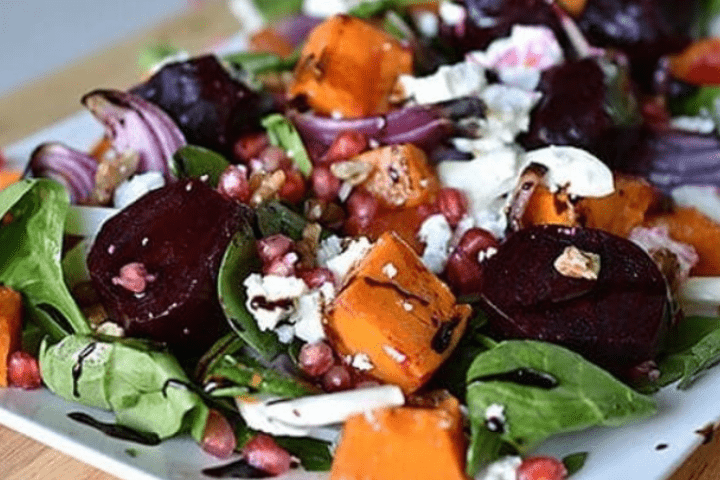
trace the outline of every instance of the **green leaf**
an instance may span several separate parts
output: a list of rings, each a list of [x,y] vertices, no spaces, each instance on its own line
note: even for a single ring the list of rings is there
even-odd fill
[[[258,10],[268,22],[291,16],[301,12],[303,0],[255,0],[253,2]]]
[[[13,220],[0,228],[0,282],[22,293],[27,311],[52,338],[57,340],[71,333],[89,333],[90,329],[85,318],[70,294],[64,281],[60,259],[62,248],[63,230],[69,204],[68,194],[63,186],[51,180],[42,179],[20,181],[0,192],[0,218],[4,218],[9,212]]]
[[[308,471],[329,471],[332,463],[332,455],[329,443],[320,440],[309,438],[283,437],[275,437],[275,440],[278,445],[286,450],[292,455],[300,459],[301,464],[304,469]]]
[[[198,146],[188,145],[180,148],[173,156],[170,167],[173,174],[179,178],[200,178],[206,174],[208,177],[208,184],[214,188],[218,183],[220,177],[223,172],[230,164],[223,156],[211,150]]]
[[[584,359],[579,355],[564,348],[547,343],[525,340],[501,342],[494,348],[477,356],[468,372],[468,386],[467,399],[471,423],[475,425],[475,432],[486,423],[485,412],[490,405],[497,404],[503,406],[506,423],[502,438],[520,450],[525,450],[554,434],[577,431],[594,426],[618,426],[653,414],[657,410],[653,400],[636,392],[605,371]],[[497,375],[513,373],[520,369],[528,369],[553,378],[556,382],[555,386],[544,387],[515,382]],[[471,450],[479,440],[472,438]]]
[[[207,408],[197,394],[183,387],[167,383],[171,380],[186,383],[190,382],[176,359],[167,352],[133,348],[124,343],[99,341],[91,336],[70,335],[54,346],[41,345],[39,360],[44,382],[50,390],[64,398],[90,406],[113,411],[118,424],[141,431],[154,433],[165,439],[183,431],[190,431],[196,438],[201,437],[207,415]]]
[[[258,265],[254,238],[251,232],[247,231],[237,232],[231,241],[224,255],[218,274],[218,290],[220,303],[230,324],[240,338],[262,355],[265,359],[270,360],[283,351],[283,346],[278,340],[276,334],[271,331],[261,331],[252,315],[248,311],[245,304],[247,297],[243,282],[247,277]]]
[[[149,45],[142,49],[138,57],[138,65],[143,72],[147,72],[164,60],[177,54],[181,51],[177,48],[167,43],[158,43],[160,44]]]
[[[578,452],[569,455],[563,458],[562,461],[567,471],[567,478],[573,475],[582,469],[586,461],[588,456],[588,452]]]
[[[312,171],[312,164],[301,138],[294,125],[281,114],[272,114],[262,119],[262,126],[267,130],[268,136],[272,145],[283,148],[288,154],[301,173],[307,177]]]
[[[302,239],[303,232],[309,222],[306,218],[291,209],[278,201],[270,201],[262,204],[256,209],[256,213],[258,225],[262,237],[266,237],[278,234],[282,234],[296,241]]]
[[[349,12],[350,15],[361,18],[368,18],[382,14],[390,10],[401,10],[406,7],[414,4],[423,3],[423,0],[371,0],[369,1],[365,1],[352,8]]]
[[[284,58],[274,54],[266,52],[250,52],[246,51],[229,54],[223,57],[225,61],[240,67],[245,71],[255,75],[272,72],[279,72],[292,70],[300,57],[300,50],[296,50],[290,57]]]
[[[714,86],[710,85],[700,87],[690,95],[678,98],[671,101],[671,110],[674,115],[682,115],[695,116],[701,114],[703,111],[715,116],[720,110],[720,86]]]
[[[662,376],[653,384],[656,389],[679,380],[678,389],[688,389],[699,374],[720,361],[720,318],[708,317],[689,317],[682,320],[668,337],[670,341],[666,347],[666,352],[660,357],[658,366]]]
[[[248,357],[237,358],[237,356],[225,355],[208,374],[208,378],[223,379],[234,383],[238,386],[245,387],[253,391],[290,398],[294,398],[314,393],[318,393],[317,389],[296,380],[273,369],[264,367],[258,362]]]
[[[467,454],[466,471],[467,475],[473,478],[486,466],[500,458],[500,454],[503,444],[502,436],[495,432],[488,430],[484,424],[479,422],[471,422],[470,428],[472,440],[468,448]]]
[[[616,126],[630,126],[640,124],[642,119],[640,113],[638,102],[633,91],[633,86],[628,67],[620,65],[609,60],[603,59],[598,62],[604,74],[605,94],[604,108]]]

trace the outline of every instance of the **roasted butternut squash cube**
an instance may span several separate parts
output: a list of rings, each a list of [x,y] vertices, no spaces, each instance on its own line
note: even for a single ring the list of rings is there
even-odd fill
[[[389,98],[398,75],[411,73],[413,62],[411,50],[402,46],[397,40],[382,30],[364,21],[354,17],[339,15],[325,21],[311,32],[303,49],[294,73],[294,80],[289,89],[289,97],[304,96],[311,107],[323,115],[338,114],[348,118],[355,118],[386,113],[390,105]]]
[[[8,360],[11,354],[21,349],[22,331],[22,297],[19,293],[5,286],[0,286],[0,387],[5,387],[8,385],[7,370]]]
[[[468,305],[459,305],[448,287],[426,268],[412,248],[392,231],[382,235],[348,278],[325,318],[325,330],[338,352],[353,359],[352,363],[380,381],[400,386],[408,394],[420,388],[451,353],[464,332],[471,309]]]
[[[410,479],[417,480],[467,480],[464,471],[464,462],[466,443],[462,428],[462,419],[458,401],[450,396],[435,408],[402,407],[383,409],[352,417],[345,424],[341,440],[336,453],[331,472],[331,480],[359,480],[363,479],[386,480]]]

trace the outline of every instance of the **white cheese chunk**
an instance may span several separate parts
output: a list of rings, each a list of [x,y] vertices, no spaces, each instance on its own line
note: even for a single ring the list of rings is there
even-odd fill
[[[441,273],[444,269],[450,254],[450,243],[453,237],[452,230],[445,216],[441,214],[436,214],[428,217],[421,226],[417,235],[420,242],[425,244],[421,260],[426,267],[432,272],[436,274]]]
[[[261,331],[273,330],[281,320],[288,318],[293,311],[294,307],[287,308],[277,307],[269,309],[256,306],[253,300],[260,297],[271,303],[283,300],[296,300],[307,292],[307,286],[303,280],[293,277],[285,277],[273,275],[262,276],[256,273],[248,276],[243,283],[246,289],[247,296],[246,307],[255,319]]]
[[[466,96],[477,95],[486,85],[485,70],[482,66],[475,62],[466,61],[452,65],[442,65],[435,74],[424,77],[414,77],[410,75],[401,75],[398,80],[402,90],[404,98],[412,99],[419,104],[426,104],[442,102]]]

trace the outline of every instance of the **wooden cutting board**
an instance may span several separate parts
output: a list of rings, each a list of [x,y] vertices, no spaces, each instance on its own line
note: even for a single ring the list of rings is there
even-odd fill
[[[20,89],[0,99],[0,147],[8,145],[79,110],[79,100],[83,94],[96,88],[107,87],[124,88],[136,83],[141,73],[137,66],[137,54],[144,46],[166,42],[193,53],[201,53],[222,39],[237,32],[241,27],[237,20],[232,16],[224,0],[209,0],[195,4],[192,10],[67,67],[51,75],[26,84]],[[52,479],[111,480],[116,478],[87,465],[4,427],[0,426],[0,478],[10,480]],[[717,434],[695,451],[672,476],[670,480],[720,480],[720,434]],[[632,478],[633,472],[628,472],[628,478]]]

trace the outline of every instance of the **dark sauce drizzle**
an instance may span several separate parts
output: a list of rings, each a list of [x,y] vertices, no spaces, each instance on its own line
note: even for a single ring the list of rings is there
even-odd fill
[[[94,428],[111,437],[133,442],[144,445],[154,446],[162,443],[160,438],[156,433],[142,432],[120,425],[101,422],[97,420],[89,415],[82,412],[71,412],[66,415],[71,419]]]
[[[266,297],[262,296],[257,296],[252,298],[250,303],[252,309],[262,309],[272,311],[279,308],[285,310],[290,309],[293,305],[293,301],[288,299],[282,299],[275,301],[268,301]]]
[[[272,476],[266,472],[249,465],[245,459],[241,459],[234,462],[216,467],[209,468],[202,470],[202,473],[207,476],[214,478],[242,478],[251,479],[268,478]]]
[[[92,342],[87,345],[78,355],[77,362],[73,365],[71,373],[72,373],[73,387],[73,397],[80,397],[78,389],[78,383],[83,370],[83,364],[86,358],[95,350],[97,346],[97,342]]]
[[[549,390],[557,387],[559,384],[558,380],[552,375],[527,367],[522,367],[506,372],[481,376],[472,379],[469,383],[480,382],[509,382],[524,386],[533,387]]]
[[[441,354],[447,350],[451,342],[454,329],[459,325],[460,321],[458,318],[453,318],[452,320],[442,323],[433,337],[431,341],[431,348],[437,353]]]

